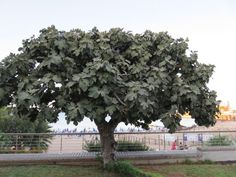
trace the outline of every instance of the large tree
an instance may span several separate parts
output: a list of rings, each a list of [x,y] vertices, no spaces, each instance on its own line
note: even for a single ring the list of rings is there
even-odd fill
[[[88,32],[75,29],[68,32],[58,30],[52,26],[41,30],[39,36],[24,40],[18,54],[11,54],[0,63],[0,106],[11,105],[19,117],[26,116],[31,120],[44,119],[50,122],[57,122],[59,112],[64,112],[68,121],[77,125],[85,116],[94,121],[98,128],[103,149],[104,165],[112,160],[114,150],[113,146],[115,143],[113,133],[117,125],[121,122],[129,123],[146,128],[151,121],[161,120],[170,132],[174,132],[179,125],[181,118],[180,114],[189,111],[197,124],[207,126],[215,124],[215,116],[218,111],[215,91],[210,90],[207,85],[214,69],[213,65],[200,64],[197,60],[197,52],[188,52],[187,40],[181,39],[174,39],[165,32],[155,33],[148,30],[142,34],[135,34],[116,28],[101,32],[95,28]],[[111,116],[110,122],[104,119],[107,115]]]

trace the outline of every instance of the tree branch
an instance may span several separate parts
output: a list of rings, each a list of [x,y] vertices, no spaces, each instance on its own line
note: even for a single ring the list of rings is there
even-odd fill
[[[126,106],[126,104],[120,99],[116,93],[114,93],[114,95],[117,99],[122,105]]]

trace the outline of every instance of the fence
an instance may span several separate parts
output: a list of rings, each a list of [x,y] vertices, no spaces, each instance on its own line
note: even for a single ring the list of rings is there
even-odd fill
[[[173,146],[174,141],[177,149],[185,149],[183,148],[194,149],[203,146],[236,146],[236,131],[199,131],[197,132],[187,131],[185,132],[177,132],[173,134],[170,134],[166,132],[119,132],[115,133],[115,138],[118,143],[118,150],[125,151],[130,151],[151,150],[155,151],[164,150],[170,150]],[[74,153],[86,151],[96,151],[100,149],[100,138],[98,133],[60,133],[48,134],[40,133],[36,134],[24,133],[0,133],[0,153]]]

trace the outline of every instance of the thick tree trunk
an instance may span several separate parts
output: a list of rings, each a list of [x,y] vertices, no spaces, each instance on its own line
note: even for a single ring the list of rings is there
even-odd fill
[[[100,135],[100,139],[101,141],[102,151],[103,163],[104,167],[109,163],[113,162],[115,159],[115,153],[116,143],[114,137],[114,131],[116,126],[112,126],[108,124],[101,124],[99,125],[98,126],[97,124]]]

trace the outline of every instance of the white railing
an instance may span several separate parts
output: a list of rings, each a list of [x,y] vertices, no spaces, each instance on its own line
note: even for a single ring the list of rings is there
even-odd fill
[[[184,148],[193,149],[203,146],[236,146],[236,131],[202,131],[192,132],[194,131],[177,132],[173,134],[170,134],[166,132],[115,132],[115,139],[118,143],[117,151],[132,151],[151,150],[155,151],[164,150],[171,150],[173,146],[174,142],[176,142],[176,149],[186,149]],[[86,151],[100,151],[100,138],[98,133],[53,133],[49,134],[45,133],[0,133],[0,153],[74,153]]]

